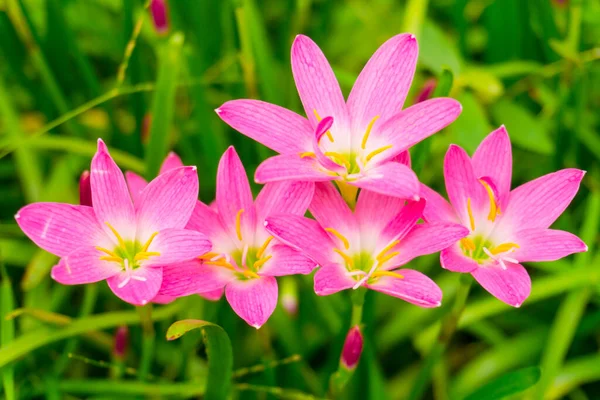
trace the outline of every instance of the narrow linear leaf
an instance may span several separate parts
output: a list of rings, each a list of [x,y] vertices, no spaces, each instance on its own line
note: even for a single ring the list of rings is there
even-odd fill
[[[529,367],[508,373],[494,380],[466,397],[465,400],[491,400],[502,399],[508,396],[522,392],[536,384],[540,378],[541,372],[539,367]]]
[[[5,317],[14,309],[14,295],[12,285],[8,275],[5,269],[1,253],[0,255],[0,269],[2,281],[0,287],[0,345],[7,348],[14,339],[15,333],[15,326],[14,321]],[[14,367],[10,366],[2,369],[2,377],[4,392],[5,400],[16,400],[14,376]]]

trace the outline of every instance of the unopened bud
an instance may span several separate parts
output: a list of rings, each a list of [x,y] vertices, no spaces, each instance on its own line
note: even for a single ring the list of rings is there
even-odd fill
[[[344,345],[341,356],[341,365],[350,370],[354,369],[358,364],[363,348],[363,337],[358,325],[351,328],[348,333],[345,340]]]
[[[80,204],[87,206],[92,206],[92,200],[90,180],[90,173],[86,170],[81,174],[79,184],[79,188]]]
[[[426,81],[421,89],[417,94],[415,98],[414,103],[415,104],[422,102],[430,98],[432,95],[436,87],[437,81],[433,78],[431,78]]]
[[[168,21],[166,0],[152,0],[150,6],[150,10],[155,29],[160,34],[165,34],[168,30],[169,26]]]
[[[127,326],[121,326],[117,328],[114,339],[114,351],[113,351],[115,358],[122,359],[125,357],[127,351],[128,345],[129,334]]]

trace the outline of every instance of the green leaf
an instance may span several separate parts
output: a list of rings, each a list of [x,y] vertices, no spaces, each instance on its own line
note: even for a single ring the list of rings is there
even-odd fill
[[[169,328],[166,335],[167,340],[174,340],[179,338],[189,331],[196,329],[201,329],[209,363],[206,391],[204,398],[207,400],[218,400],[227,398],[231,389],[233,358],[231,343],[227,333],[219,326],[209,322],[199,320],[188,319],[174,322]]]
[[[0,255],[0,271],[2,279],[0,286],[0,328],[0,345],[7,348],[14,339],[15,333],[15,325],[13,320],[6,318],[9,313],[14,309],[14,295],[10,279],[5,269],[1,253]],[[2,369],[2,377],[5,399],[12,400],[17,398],[15,393],[14,370],[13,365]]]
[[[507,396],[522,392],[536,384],[540,378],[541,372],[539,367],[529,367],[508,373],[498,378],[472,393],[472,394],[466,397],[465,400],[490,400],[501,399]]]
[[[458,51],[452,42],[451,43],[442,29],[427,19],[422,28],[422,32],[419,38],[419,62],[437,75],[442,73],[444,66],[446,66],[456,74],[460,74],[462,62]]]
[[[458,98],[463,107],[463,111],[456,121],[447,128],[451,135],[453,142],[466,149],[469,153],[473,153],[481,141],[491,130],[488,120],[483,108],[473,94],[469,92],[462,92]]]
[[[498,125],[504,124],[509,132],[513,143],[518,146],[531,151],[543,154],[552,154],[554,151],[554,146],[544,125],[533,115],[527,110],[507,100],[501,100],[492,107],[492,114],[495,121]]]

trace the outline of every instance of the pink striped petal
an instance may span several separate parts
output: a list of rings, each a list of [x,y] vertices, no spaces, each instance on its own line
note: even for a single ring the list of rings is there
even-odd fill
[[[226,102],[216,111],[220,118],[236,130],[281,154],[297,154],[311,150],[311,140],[313,133],[313,128],[307,119],[285,108],[257,100],[242,99]]]
[[[401,154],[396,155],[393,161],[396,162],[403,164],[410,168],[411,168],[411,158],[410,154],[408,150],[406,150],[400,153]]]
[[[211,240],[216,251],[217,247],[221,251],[229,252],[237,248],[236,244],[233,241],[228,232],[223,225],[222,221],[214,206],[209,206],[199,201],[197,201],[191,217],[186,227],[186,229],[194,230],[202,233]]]
[[[355,210],[356,217],[363,235],[375,239],[390,221],[400,212],[403,207],[405,200],[395,197],[383,195],[369,190],[361,190],[359,194]]]
[[[419,191],[419,182],[417,177],[413,171],[405,165],[394,162],[387,162],[367,170],[363,176],[349,183],[362,189],[369,190],[382,194],[407,199],[418,199]]]
[[[443,268],[453,272],[466,273],[470,273],[481,266],[471,258],[465,256],[461,250],[458,243],[457,243],[447,248],[442,250],[440,256],[440,263]]]
[[[255,181],[261,184],[280,181],[290,180],[318,182],[335,180],[337,178],[322,168],[315,158],[309,157],[302,158],[297,155],[280,155],[269,158],[259,165],[255,174]]]
[[[259,278],[244,280],[235,280],[226,285],[225,291],[225,295],[229,303],[238,316],[239,316],[250,325],[258,329],[266,322],[273,312],[277,304],[278,292],[277,280],[273,277],[261,277]]]
[[[393,271],[403,276],[403,279],[388,276],[384,276],[377,279],[376,282],[364,285],[373,290],[392,296],[396,297],[421,307],[427,308],[440,307],[442,298],[442,291],[436,283],[428,277],[420,272],[409,269],[402,269]]]
[[[505,127],[501,126],[486,137],[478,147],[473,156],[472,160],[474,171],[479,178],[488,177],[492,179],[498,190],[499,194],[498,205],[502,211],[506,206],[511,187],[512,165],[512,152],[510,139]]]
[[[134,239],[136,223],[134,206],[123,174],[109,154],[106,146],[102,140],[98,138],[98,149],[92,160],[90,176],[93,205],[98,221],[110,237],[114,237],[113,233],[105,223],[109,223],[124,239]]]
[[[257,219],[261,224],[270,214],[285,214],[304,215],[314,195],[314,183],[310,182],[287,181],[266,184],[256,198],[255,204],[257,215]]]
[[[326,116],[319,122],[315,130],[312,140],[312,149],[318,162],[324,169],[340,174],[346,172],[346,167],[335,162],[331,158],[327,157],[321,149],[319,142],[321,138],[324,134],[329,131],[333,123],[333,118],[329,116]]]
[[[137,239],[144,243],[154,233],[164,229],[183,228],[188,223],[198,197],[198,177],[196,167],[183,167],[174,169],[160,175],[149,183],[147,187],[142,191],[136,204],[137,228]]]
[[[521,305],[529,295],[531,290],[531,280],[525,268],[519,264],[514,264],[505,262],[506,270],[496,263],[475,269],[472,273],[473,276],[481,285],[485,289],[494,296],[505,303],[514,307],[520,307]]]
[[[106,255],[98,250],[94,247],[86,246],[77,249],[62,259],[57,266],[52,268],[51,277],[58,282],[66,285],[83,284],[92,283],[104,280],[119,273],[123,269],[118,263],[101,260],[99,258]]]
[[[266,230],[280,241],[302,252],[321,265],[328,264],[333,257],[333,249],[335,246],[328,235],[319,224],[318,222],[301,216],[285,215],[280,215],[269,216],[265,222]]]
[[[351,239],[358,231],[356,220],[354,215],[332,182],[320,182],[315,184],[315,192],[311,203],[309,207],[310,212],[323,228],[332,228]],[[331,236],[334,242],[338,240]]]
[[[470,198],[471,209],[476,221],[480,215],[488,212],[489,202],[489,198],[484,187],[478,180],[472,166],[471,160],[466,152],[460,147],[455,145],[451,145],[446,154],[444,161],[444,175],[449,198],[451,203],[462,222],[466,226],[470,226],[470,220],[468,212],[468,203]]]
[[[221,158],[218,168],[217,177],[216,200],[218,211],[226,229],[229,231],[232,238],[236,238],[237,234],[237,220],[239,217],[242,236],[245,240],[252,240],[256,226],[256,214],[251,190],[245,169],[237,153],[233,147],[229,147]]]
[[[546,175],[524,184],[513,190],[510,195],[510,200],[500,224],[504,227],[514,226],[521,229],[530,228],[548,228],[562,213],[576,195],[585,172],[577,169],[565,169]]]
[[[202,255],[211,250],[212,244],[205,235],[197,231],[182,229],[166,229],[159,232],[152,241],[148,249],[149,252],[159,252],[161,255],[151,256],[142,262],[144,266],[166,265],[189,260]]]
[[[161,295],[180,297],[202,292],[208,292],[218,290],[222,290],[228,282],[235,278],[232,272],[226,269],[217,266],[204,264],[198,259],[193,259],[185,262],[167,265],[163,267],[163,277],[162,284],[158,293]]]
[[[459,222],[454,210],[451,205],[442,195],[422,183],[420,185],[420,196],[426,199],[426,204],[423,216],[429,222],[443,221],[452,222]]]
[[[401,240],[414,228],[416,223],[422,216],[423,211],[425,207],[425,199],[421,199],[418,201],[408,201],[406,205],[401,209],[399,213],[390,220],[384,229],[381,235],[381,242],[384,248],[391,240]]]
[[[260,268],[259,273],[262,276],[282,276],[298,274],[309,274],[317,265],[315,262],[297,250],[285,245],[277,244],[271,247],[270,254],[273,257]]]
[[[353,287],[357,282],[351,277],[347,275],[347,270],[344,266],[337,264],[329,264],[320,268],[316,273],[314,277],[314,289],[316,294],[322,296],[330,295]]]
[[[86,206],[73,205],[61,203],[47,203],[41,202],[28,205],[20,209],[15,216],[16,222],[23,231],[36,245],[49,252],[58,256],[65,256],[80,247],[96,245],[97,246],[110,245],[111,242],[98,223],[93,208]]]
[[[132,271],[124,271],[108,279],[107,282],[110,288],[117,297],[128,303],[139,306],[146,304],[154,299],[158,292],[161,286],[163,274],[162,273],[162,267],[149,267],[143,266]]]
[[[128,188],[132,199],[134,203],[134,205],[138,203],[141,192],[145,189],[148,183],[145,179],[137,174],[130,171],[126,171],[125,176]]]
[[[88,170],[86,170],[80,175],[79,188],[79,193],[80,205],[90,206],[91,207],[93,206],[92,201],[91,193],[90,174]]]
[[[418,48],[415,36],[410,34],[402,34],[393,37],[384,43],[372,56],[361,72],[353,87],[348,99],[348,107],[352,121],[352,130],[357,136],[352,140],[360,141],[370,121],[376,116],[380,116],[382,123],[401,110],[410,88],[416,68]]]
[[[587,245],[578,237],[571,233],[565,231],[540,228],[527,229],[522,230],[514,234],[512,241],[521,246],[508,256],[522,262],[549,261],[554,261],[562,258],[574,253],[584,252],[588,250]]]
[[[162,304],[162,305],[171,303],[177,299],[177,297],[175,297],[163,295],[158,294],[153,298],[151,302],[157,304]]]
[[[159,175],[176,168],[183,167],[184,165],[180,158],[177,154],[173,152],[169,152],[169,153],[163,162],[160,169],[159,174]]]
[[[216,290],[207,292],[198,293],[199,296],[207,300],[215,302],[219,300],[220,300],[224,293],[224,288]]]
[[[337,143],[350,145],[350,138],[348,131],[350,124],[350,119],[344,98],[336,78],[326,58],[318,46],[309,38],[303,35],[298,35],[294,41],[291,52],[291,58],[292,70],[297,89],[307,115],[313,126],[317,126],[318,121],[315,115],[315,111],[322,117],[329,116],[333,117],[335,121],[331,131]]]

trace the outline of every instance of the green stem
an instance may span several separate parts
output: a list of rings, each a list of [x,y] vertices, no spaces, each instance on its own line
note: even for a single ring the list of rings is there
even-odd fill
[[[152,318],[152,302],[142,307],[137,307],[140,318],[142,330],[142,351],[140,363],[138,370],[139,372],[139,380],[145,381],[148,376],[149,375],[154,355],[155,333]]]
[[[338,187],[343,198],[351,209],[354,210],[356,203],[357,199],[358,187],[349,184],[343,181],[335,181]]]

